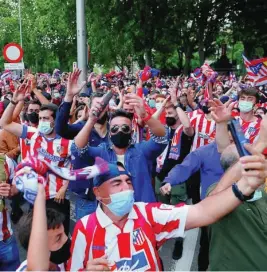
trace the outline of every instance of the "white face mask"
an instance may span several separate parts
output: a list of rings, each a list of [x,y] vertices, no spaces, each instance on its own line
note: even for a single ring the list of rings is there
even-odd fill
[[[162,103],[160,102],[158,102],[158,104],[157,102],[155,106],[157,110],[161,108],[162,107]]]

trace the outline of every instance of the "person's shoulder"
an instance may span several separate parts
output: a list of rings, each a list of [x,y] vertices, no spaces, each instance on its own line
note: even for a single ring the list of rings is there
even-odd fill
[[[27,259],[24,261],[23,261],[17,269],[16,271],[27,271]]]

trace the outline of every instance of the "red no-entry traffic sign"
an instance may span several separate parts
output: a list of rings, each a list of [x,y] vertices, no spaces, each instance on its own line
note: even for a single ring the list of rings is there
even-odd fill
[[[3,50],[3,56],[6,61],[10,63],[19,63],[23,57],[24,52],[20,45],[15,43],[10,43],[6,45],[5,46]]]

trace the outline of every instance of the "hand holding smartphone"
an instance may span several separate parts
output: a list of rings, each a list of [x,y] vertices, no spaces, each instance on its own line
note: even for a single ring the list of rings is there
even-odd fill
[[[245,136],[240,125],[239,121],[235,119],[233,119],[228,123],[228,127],[232,136],[238,152],[240,157],[251,155],[245,148],[244,145],[250,142],[249,141],[249,140],[245,138]]]

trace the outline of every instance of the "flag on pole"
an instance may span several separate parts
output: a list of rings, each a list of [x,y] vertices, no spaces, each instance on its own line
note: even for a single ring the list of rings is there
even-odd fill
[[[257,59],[249,61],[244,55],[242,55],[244,60],[245,68],[246,66],[247,75],[247,79],[255,86],[259,86],[267,84],[267,58],[265,58]]]
[[[1,80],[4,80],[12,77],[12,72],[9,70],[5,70],[1,75]]]
[[[237,80],[236,76],[234,72],[230,72],[230,75],[229,79],[231,84],[234,82],[238,81]]]

